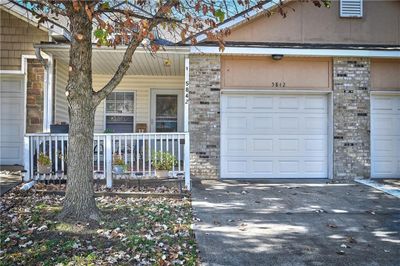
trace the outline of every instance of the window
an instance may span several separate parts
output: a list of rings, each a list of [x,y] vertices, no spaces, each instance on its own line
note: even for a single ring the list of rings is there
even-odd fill
[[[340,0],[340,17],[351,18],[361,18],[363,15],[363,0]]]
[[[115,133],[130,133],[134,132],[134,92],[113,92],[106,98],[106,129]]]
[[[156,94],[156,132],[177,132],[178,126],[178,95],[170,95]]]

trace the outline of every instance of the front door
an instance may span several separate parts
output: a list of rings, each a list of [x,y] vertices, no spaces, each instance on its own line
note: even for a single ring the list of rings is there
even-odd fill
[[[183,112],[182,105],[182,91],[178,90],[169,90],[153,89],[151,95],[151,132],[178,132],[183,130],[182,126],[182,116]]]

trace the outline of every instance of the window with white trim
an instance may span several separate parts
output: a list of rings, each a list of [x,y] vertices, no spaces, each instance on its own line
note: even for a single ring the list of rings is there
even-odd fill
[[[106,130],[115,133],[130,133],[134,132],[134,123],[135,119],[134,110],[134,104],[135,96],[134,92],[112,92],[106,99],[106,109],[105,118]]]
[[[347,18],[361,18],[363,15],[363,0],[340,0],[340,17]]]

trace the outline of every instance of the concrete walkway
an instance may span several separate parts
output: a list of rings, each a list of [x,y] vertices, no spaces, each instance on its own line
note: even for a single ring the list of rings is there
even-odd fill
[[[193,186],[193,205],[195,216],[199,219],[195,224],[195,232],[199,247],[202,265],[335,265],[400,265],[400,199],[363,185],[354,183],[346,184],[328,184],[324,181],[308,181],[297,182],[280,180],[261,183],[239,182],[200,181],[195,179]]]
[[[20,166],[0,166],[0,196],[7,192],[14,187],[21,183],[22,179],[21,172],[24,169]]]

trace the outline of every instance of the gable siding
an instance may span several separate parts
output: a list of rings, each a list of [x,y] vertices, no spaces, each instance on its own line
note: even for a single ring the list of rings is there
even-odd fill
[[[232,30],[232,34],[227,39],[227,41],[254,42],[278,42],[301,43],[345,43],[352,44],[356,43],[371,44],[385,44],[396,45],[400,44],[400,0],[386,1],[364,1],[364,12],[362,18],[340,18],[339,9],[339,1],[332,1],[332,8],[315,8],[311,2],[297,2],[289,4],[289,8],[294,8],[295,12],[291,11],[288,7],[288,17],[284,18],[278,14],[268,17],[263,15]]]
[[[0,49],[1,53],[0,68],[2,70],[21,70],[21,55],[33,55],[34,51],[33,44],[48,40],[48,34],[34,26],[0,9]]]

